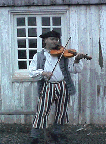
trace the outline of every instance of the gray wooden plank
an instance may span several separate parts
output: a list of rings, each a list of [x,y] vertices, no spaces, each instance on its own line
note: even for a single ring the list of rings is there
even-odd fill
[[[32,5],[30,6],[37,5],[64,5],[62,4],[67,5],[76,4],[74,5],[78,4],[77,5],[83,4],[87,4],[85,5],[90,4],[105,4],[106,2],[106,0],[101,0],[103,1],[99,0],[8,0],[10,1],[6,0],[1,0],[0,2],[0,6],[23,6]]]

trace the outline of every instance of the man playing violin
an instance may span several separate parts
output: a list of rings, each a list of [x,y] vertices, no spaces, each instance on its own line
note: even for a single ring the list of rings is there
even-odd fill
[[[57,61],[58,61],[58,57],[57,56],[53,56],[50,54],[50,50],[55,49],[59,45],[60,35],[60,34],[52,30],[50,32],[40,35],[40,38],[44,39],[45,45],[44,49],[40,52],[34,55],[33,59],[31,62],[29,67],[30,77],[34,78],[35,77],[37,78],[38,82],[37,82],[39,98],[37,108],[37,112],[34,119],[33,123],[33,127],[31,132],[31,136],[33,139],[32,144],[34,143],[38,143],[41,135],[40,134],[42,130],[48,128],[49,116],[52,104],[55,103],[55,120],[53,124],[54,126],[54,135],[61,135],[62,131],[61,129],[63,125],[68,123],[69,122],[68,118],[68,114],[67,112],[69,100],[71,95],[74,95],[76,91],[75,88],[74,84],[71,78],[70,73],[79,73],[83,70],[83,65],[82,61],[79,60],[83,58],[83,54],[79,54],[72,58],[65,58],[63,55],[59,63],[57,64],[55,69],[53,73],[52,72],[53,68],[54,68]]]

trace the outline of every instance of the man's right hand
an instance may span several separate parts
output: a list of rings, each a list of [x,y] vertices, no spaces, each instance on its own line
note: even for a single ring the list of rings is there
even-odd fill
[[[48,78],[48,79],[54,74],[51,72],[44,72],[46,71],[42,72],[42,75]]]

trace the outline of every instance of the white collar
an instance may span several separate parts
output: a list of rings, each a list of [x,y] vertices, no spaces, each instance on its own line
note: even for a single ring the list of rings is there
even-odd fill
[[[44,52],[48,52],[49,54],[50,50],[44,48]]]

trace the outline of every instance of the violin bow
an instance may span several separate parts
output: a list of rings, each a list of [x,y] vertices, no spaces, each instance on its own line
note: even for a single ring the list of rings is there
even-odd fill
[[[52,71],[52,75],[57,65],[60,61],[62,57],[63,56],[66,49],[66,47],[68,44],[71,38],[70,36],[61,54],[54,67]],[[51,77],[47,80],[49,81]]]

